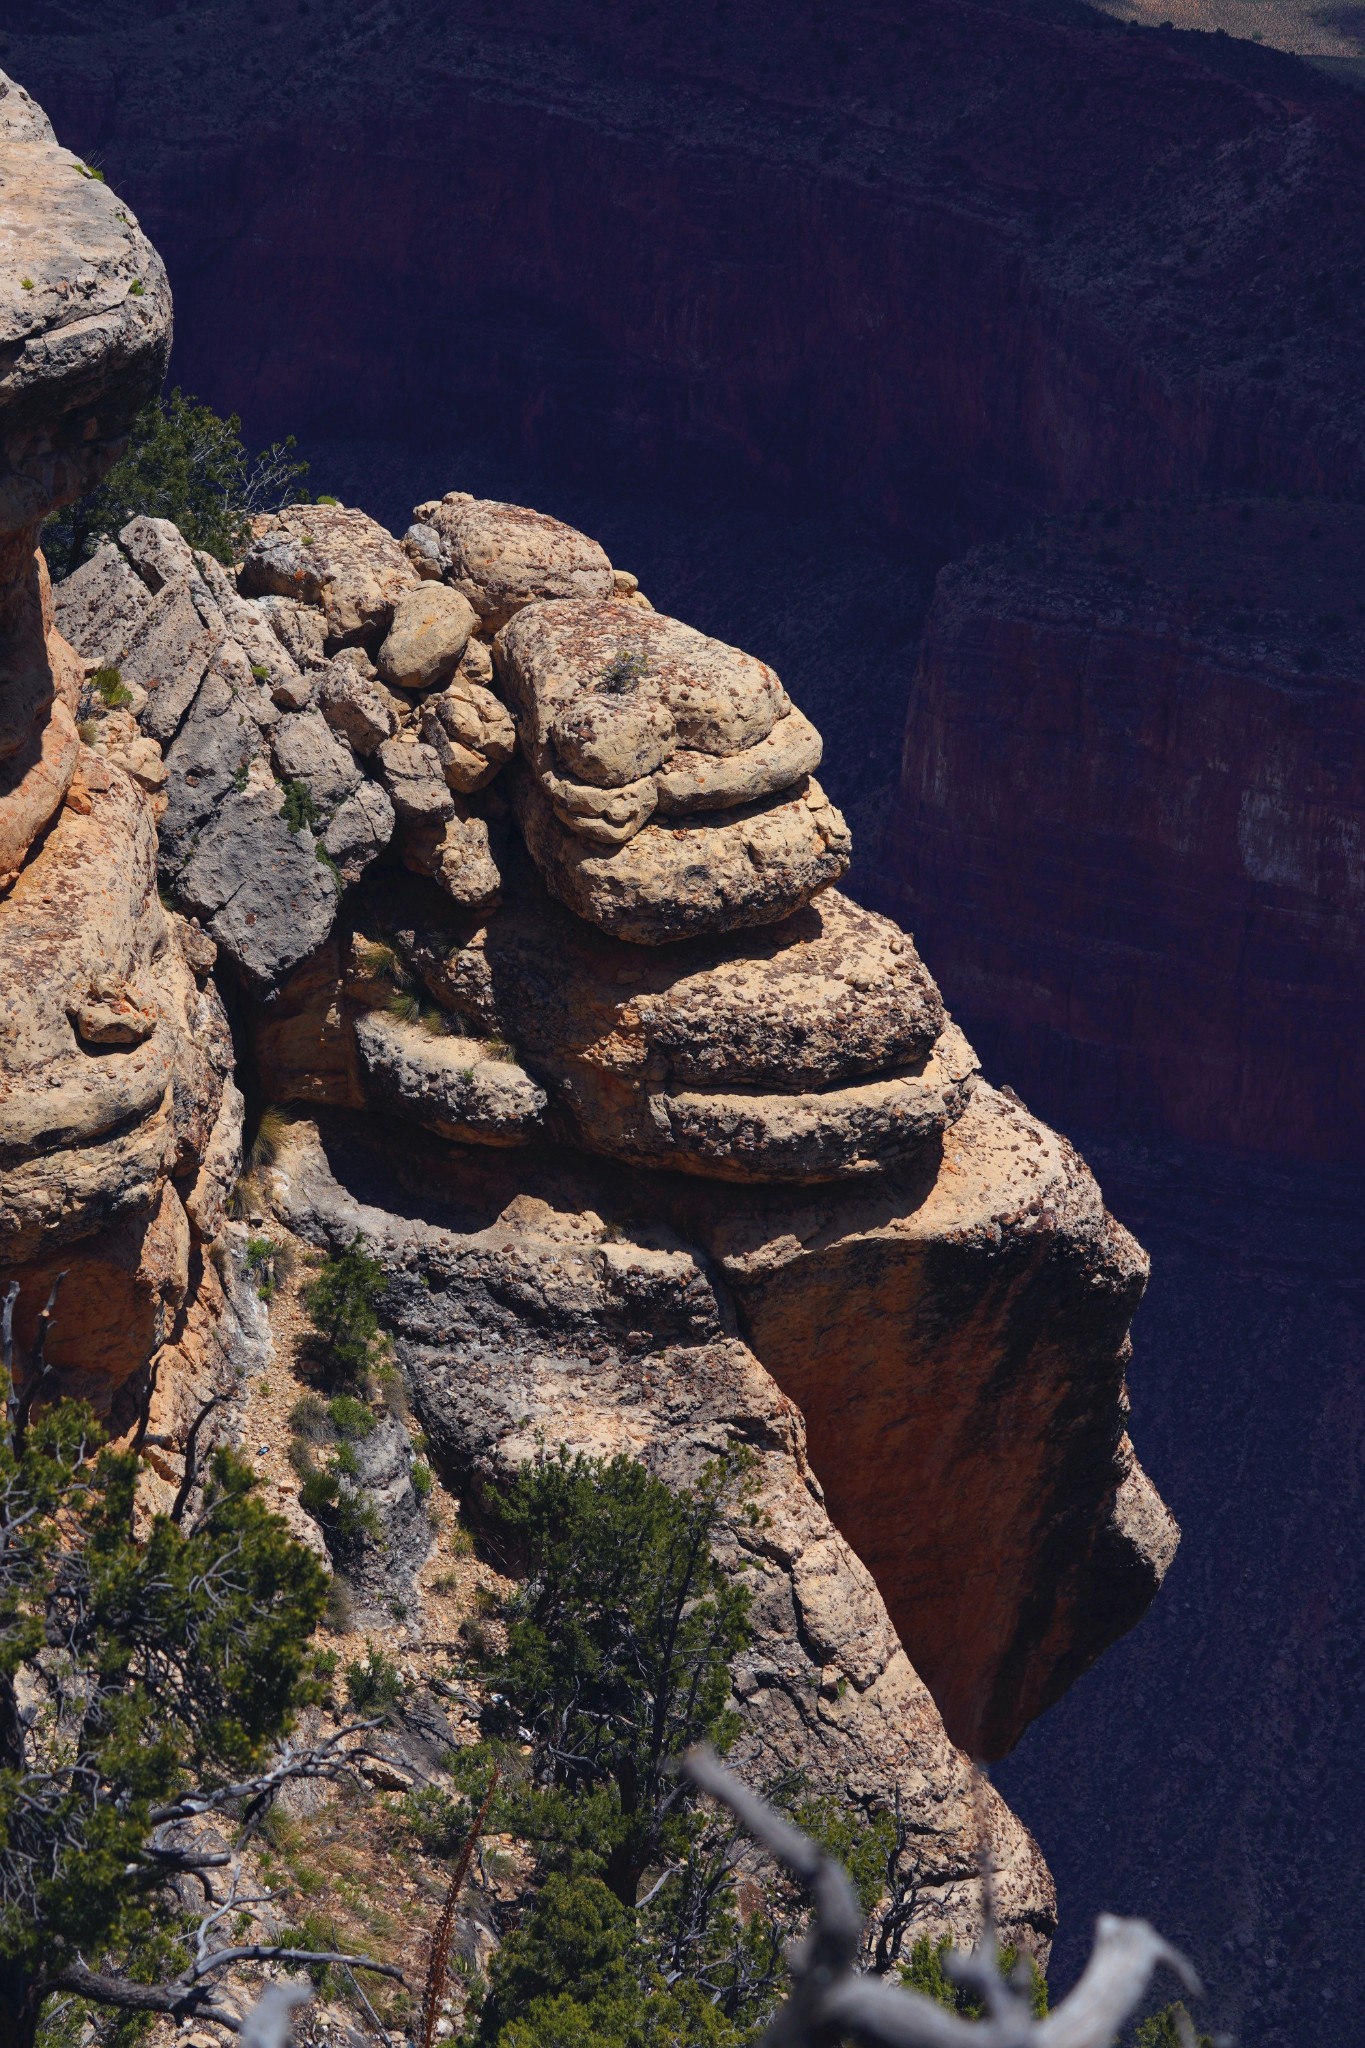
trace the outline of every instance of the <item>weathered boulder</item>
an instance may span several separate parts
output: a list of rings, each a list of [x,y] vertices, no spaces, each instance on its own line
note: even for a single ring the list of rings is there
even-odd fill
[[[814,728],[793,708],[773,670],[755,658],[671,619],[616,601],[606,603],[531,604],[498,637],[494,653],[503,686],[516,714],[523,752],[562,826],[597,845],[623,845],[660,807],[668,814],[718,810],[764,798],[800,782],[820,764],[821,742]]]
[[[442,1462],[477,1508],[546,1442],[592,1455],[637,1457],[672,1485],[694,1482],[706,1461],[736,1448],[752,1455],[755,1494],[726,1515],[716,1554],[751,1589],[754,1642],[737,1664],[735,1688],[743,1719],[734,1757],[742,1773],[798,1772],[813,1793],[878,1811],[900,1802],[913,1817],[921,1887],[915,1931],[968,1938],[981,1927],[978,1861],[984,1829],[994,1870],[1001,1936],[1044,1958],[1056,1916],[1051,1883],[1033,1840],[948,1739],[932,1699],[898,1641],[872,1576],[831,1521],[807,1455],[801,1416],[731,1327],[697,1245],[661,1223],[642,1223],[632,1182],[554,1155],[457,1152],[366,1119],[297,1124],[271,1181],[283,1220],[317,1245],[338,1249],[359,1234],[390,1275],[384,1310],[422,1423]]]
[[[333,649],[348,644],[377,645],[387,632],[398,597],[421,581],[397,542],[382,526],[357,509],[329,505],[291,506],[256,519],[254,537],[243,562],[238,585],[245,596],[277,595],[317,607],[324,619],[328,646]]]
[[[325,665],[317,684],[317,704],[327,722],[346,739],[356,755],[367,756],[398,730],[398,709],[361,649],[344,649]]]
[[[354,883],[387,846],[392,837],[396,820],[393,806],[382,786],[364,778],[330,817],[323,832],[321,844],[346,885]]]
[[[460,794],[471,794],[486,785],[514,754],[516,736],[512,720],[505,706],[489,689],[460,675],[442,692],[428,699],[423,707],[421,725],[422,739],[436,751],[447,784]]]
[[[843,876],[849,864],[852,843],[844,820],[814,780],[747,808],[698,815],[672,827],[649,823],[616,848],[598,848],[564,828],[535,776],[520,767],[512,779],[516,812],[526,843],[553,894],[581,917],[617,937],[639,944],[658,945],[693,936],[779,922]]]
[[[0,147],[4,171],[5,282],[0,288],[0,535],[33,534],[47,513],[92,489],[117,456],[134,416],[160,386],[170,345],[171,307],[164,267],[127,206],[70,152],[58,146],[48,120],[20,86],[0,72]]]
[[[290,968],[315,950],[328,933],[336,912],[336,889],[329,869],[317,856],[317,844],[308,830],[291,831],[281,816],[279,788],[266,778],[231,788],[200,833],[174,880],[178,903],[201,920],[214,939],[229,953],[254,991],[267,995]]]
[[[481,1040],[428,1031],[420,1022],[408,1023],[377,1011],[356,1018],[355,1036],[366,1101],[447,1138],[502,1145],[524,1144],[537,1134],[544,1122],[545,1093],[502,1047],[491,1048]]]
[[[319,711],[313,710],[281,716],[271,735],[271,751],[276,773],[282,782],[299,781],[306,787],[318,811],[329,816],[355,790],[364,777],[349,746],[338,740]]]
[[[478,616],[467,598],[447,585],[427,582],[403,593],[395,600],[391,625],[376,658],[379,672],[387,683],[399,688],[423,691],[447,681],[454,672],[478,623]]]
[[[415,508],[414,517],[421,532],[409,528],[409,558],[438,566],[442,576],[472,603],[486,633],[495,632],[523,606],[538,599],[603,599],[613,594],[613,575],[608,558],[598,543],[564,523],[528,508],[453,492]],[[433,553],[429,535],[437,536]]]

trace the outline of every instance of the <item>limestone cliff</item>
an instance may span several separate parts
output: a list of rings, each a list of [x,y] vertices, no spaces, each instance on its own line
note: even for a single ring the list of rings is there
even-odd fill
[[[65,149],[24,92],[0,78],[0,189],[6,257],[0,297],[0,1085],[0,1269],[17,1291],[15,1329],[22,1358],[52,1284],[62,1275],[46,1360],[64,1379],[122,1415],[159,1379],[157,1422],[182,1410],[198,1377],[211,1372],[218,1283],[202,1252],[219,1227],[241,1119],[226,1022],[212,981],[213,947],[158,902],[156,826],[146,796],[124,771],[83,744],[75,724],[86,667],[57,629],[38,534],[44,516],[94,484],[117,453],[132,417],[160,383],[170,339],[170,300],[162,265],[125,207]]]

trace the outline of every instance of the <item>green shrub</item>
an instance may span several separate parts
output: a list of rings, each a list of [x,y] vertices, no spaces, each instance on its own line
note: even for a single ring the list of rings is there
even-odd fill
[[[55,578],[70,575],[104,535],[117,534],[130,519],[141,514],[172,519],[188,543],[230,564],[247,544],[250,517],[298,499],[307,464],[296,459],[292,437],[251,459],[240,437],[240,421],[236,415],[225,418],[176,389],[168,397],[155,400],[135,420],[126,451],[98,487],[78,503],[51,516],[43,531],[42,544]]]
[[[379,1330],[377,1304],[386,1281],[382,1264],[364,1251],[358,1234],[343,1253],[326,1258],[317,1278],[304,1290],[302,1300],[314,1331],[316,1345],[331,1376],[345,1383],[356,1383],[370,1367]]]
[[[410,1474],[410,1479],[413,1490],[419,1500],[426,1500],[433,1490],[434,1480],[431,1468],[423,1462],[419,1461],[413,1464]]]
[[[402,1691],[402,1680],[396,1664],[375,1644],[367,1642],[365,1659],[351,1662],[346,1668],[345,1677],[348,1702],[352,1710],[366,1717],[386,1714],[394,1707]]]
[[[91,677],[91,684],[106,706],[111,709],[124,708],[133,702],[132,693],[122,679],[120,670],[114,666],[104,666],[97,669]]]
[[[623,695],[634,691],[648,671],[648,660],[641,652],[618,653],[600,672],[596,680],[595,688],[600,694]]]
[[[6,1769],[0,1773],[0,2041],[25,2043],[63,1972],[95,1957],[106,1980],[147,1985],[174,1976],[186,1963],[179,1909],[165,1888],[157,1810],[195,1788],[232,1783],[263,1769],[302,1709],[325,1698],[326,1676],[310,1641],[327,1597],[325,1576],[316,1560],[263,1505],[250,1469],[224,1450],[213,1456],[201,1505],[184,1527],[162,1514],[136,1535],[137,1454],[105,1449],[89,1409],[63,1401],[0,1436],[0,1665],[6,1697],[47,1702],[39,1713],[10,1716]],[[60,1666],[52,1665],[53,1625],[60,1623]]]
[[[329,1403],[326,1411],[329,1422],[338,1436],[346,1440],[357,1441],[368,1437],[376,1427],[376,1418],[371,1409],[361,1401],[349,1395],[339,1395]]]
[[[286,823],[291,833],[297,834],[318,824],[321,815],[306,783],[299,779],[291,779],[282,784],[283,802],[278,814]]]
[[[903,1982],[913,1990],[966,2017],[976,2019],[984,2017],[984,2007],[974,1994],[955,1984],[944,1969],[944,1961],[953,1945],[951,1937],[945,1934],[935,1943],[923,1935],[914,1943],[908,1962],[901,1966],[900,1974]],[[1030,1980],[1032,2009],[1035,2017],[1042,2018],[1049,2010],[1046,1981],[1034,1960],[1029,1956],[1027,1963]],[[1002,1976],[1009,1978],[1020,1963],[1019,1951],[1011,1944],[1000,1950],[999,1963]]]

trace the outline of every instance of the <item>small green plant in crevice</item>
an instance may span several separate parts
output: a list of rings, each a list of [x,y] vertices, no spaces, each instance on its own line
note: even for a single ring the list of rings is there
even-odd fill
[[[292,1270],[292,1253],[290,1247],[266,1236],[249,1236],[245,1247],[245,1264],[248,1275],[255,1281],[257,1294],[263,1302],[272,1299],[280,1284]]]
[[[320,822],[320,812],[306,783],[295,777],[281,784],[284,801],[278,814],[286,823],[289,830],[295,834],[314,827]]]
[[[649,671],[648,658],[641,652],[620,652],[607,663],[597,676],[594,687],[600,695],[625,695],[634,691]]]
[[[413,1464],[410,1474],[410,1481],[414,1492],[419,1500],[424,1501],[430,1496],[434,1486],[434,1477],[430,1466],[420,1460]]]
[[[82,161],[77,163],[76,167],[81,175],[89,180],[102,183],[106,182],[103,169],[89,164]]]
[[[427,1034],[434,1037],[449,1035],[451,1028],[451,1022],[446,1012],[435,1006],[430,1006],[421,1010],[420,1023]]]
[[[291,1125],[291,1120],[285,1111],[277,1105],[269,1105],[261,1111],[248,1156],[250,1169],[258,1169],[275,1164],[284,1145]]]
[[[491,1036],[483,1042],[482,1051],[485,1059],[496,1062],[516,1064],[518,1056],[516,1049],[507,1039],[499,1036]]]
[[[98,720],[92,718],[80,721],[77,726],[77,733],[83,744],[92,745],[99,736],[100,725]]]
[[[145,286],[140,278],[136,278],[129,284],[129,296],[140,297],[145,294]]]
[[[25,278],[21,280],[21,288],[25,291],[31,292],[36,288],[33,280],[29,278]]]
[[[271,670],[264,664],[259,662],[252,662],[250,666],[252,677],[259,682],[266,683],[270,681]]]
[[[103,666],[95,670],[90,679],[92,687],[108,709],[124,708],[133,702],[132,693],[124,682],[119,669],[114,666]]]
[[[338,506],[340,502],[336,497],[329,494],[318,494],[313,502],[320,506]]]
[[[326,1411],[328,1421],[338,1437],[351,1442],[363,1440],[372,1434],[377,1425],[375,1414],[365,1403],[352,1396],[342,1394],[331,1400]]]
[[[328,870],[338,897],[344,892],[345,880],[339,867],[334,858],[320,839],[315,846],[315,856],[320,865]]]
[[[304,1291],[303,1304],[313,1329],[313,1354],[327,1376],[340,1390],[360,1383],[373,1365],[379,1336],[378,1302],[386,1281],[382,1264],[365,1252],[358,1233],[343,1253],[326,1258],[317,1277]]]
[[[386,1001],[385,1007],[389,1015],[402,1023],[416,1023],[420,1020],[422,1007],[418,996],[411,990],[395,988]]]
[[[370,979],[386,981],[396,987],[410,986],[410,977],[394,948],[385,942],[357,939],[355,951],[357,963],[364,975]]]
[[[348,1702],[353,1711],[368,1718],[387,1714],[395,1707],[402,1692],[403,1682],[397,1666],[379,1646],[367,1640],[365,1658],[348,1664],[345,1671],[345,1683]]]
[[[231,779],[231,785],[234,791],[239,793],[245,790],[247,784],[249,772],[249,762],[242,762],[235,770]]]

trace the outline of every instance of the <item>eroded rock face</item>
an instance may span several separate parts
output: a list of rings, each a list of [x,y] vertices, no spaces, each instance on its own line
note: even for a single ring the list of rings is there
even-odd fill
[[[211,1307],[218,1285],[203,1253],[221,1223],[224,1192],[237,1172],[241,1119],[226,1021],[211,982],[213,945],[162,911],[156,888],[157,838],[147,788],[162,776],[159,748],[120,710],[107,756],[82,745],[75,726],[85,666],[59,631],[37,531],[46,514],[94,485],[117,454],[132,418],[159,386],[171,334],[165,272],[125,206],[55,141],[43,116],[12,82],[0,75],[0,164],[6,285],[0,289],[0,1026],[0,1269],[14,1295],[16,1354],[21,1370],[50,1290],[57,1288],[46,1360],[69,1390],[86,1394],[105,1415],[144,1389],[153,1360],[191,1386],[212,1370]],[[150,565],[145,583],[115,549],[87,571],[81,602],[99,606],[131,643],[154,609],[160,556],[187,550],[171,528],[134,535]],[[179,628],[187,665],[193,666],[198,617]]]
[[[706,932],[740,929],[779,922],[843,876],[849,864],[851,838],[844,820],[814,780],[751,807],[696,816],[674,825],[646,824],[619,847],[601,848],[564,829],[533,776],[521,771],[512,782],[516,812],[526,843],[553,893],[581,917],[615,937],[637,944],[660,945]]]
[[[737,1507],[722,1531],[717,1555],[751,1587],[755,1641],[735,1670],[744,1728],[734,1755],[740,1771],[800,1770],[812,1789],[876,1810],[902,1797],[915,1814],[924,1893],[923,1928],[965,1936],[979,1929],[978,1818],[970,1771],[896,1637],[874,1580],[831,1521],[806,1452],[801,1416],[745,1344],[734,1338],[696,1246],[664,1224],[640,1225],[628,1188],[562,1159],[505,1164],[395,1143],[373,1119],[297,1127],[272,1179],[281,1216],[316,1244],[339,1247],[359,1234],[391,1275],[384,1305],[425,1430],[444,1466],[476,1501],[550,1441],[593,1455],[630,1454],[675,1486],[694,1480],[705,1461],[734,1446],[755,1457],[757,1526]],[[1034,1843],[994,1793],[985,1792],[985,1818],[997,1879],[1002,1934],[1043,1955],[1056,1917],[1051,1884]]]

